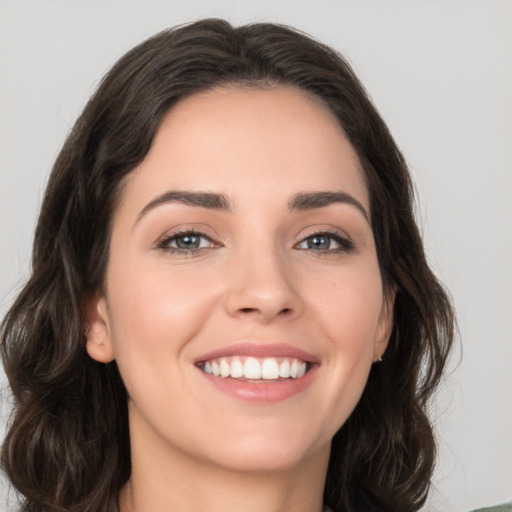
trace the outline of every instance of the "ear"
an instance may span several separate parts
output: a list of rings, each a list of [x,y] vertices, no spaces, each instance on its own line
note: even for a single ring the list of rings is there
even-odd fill
[[[98,293],[87,302],[84,311],[86,326],[86,349],[90,357],[99,362],[108,363],[114,360],[114,353],[111,336],[110,322],[106,300],[103,294]]]
[[[393,289],[386,292],[385,294],[383,303],[378,322],[374,347],[374,362],[380,361],[388,345],[393,326],[394,306],[396,291],[397,290]]]

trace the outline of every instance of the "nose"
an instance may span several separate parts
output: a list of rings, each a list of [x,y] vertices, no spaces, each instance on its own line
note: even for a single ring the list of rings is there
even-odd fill
[[[279,318],[292,318],[301,312],[303,305],[301,297],[297,289],[297,279],[290,267],[290,262],[275,251],[256,251],[249,254],[239,254],[231,268],[230,279],[226,301],[226,310],[231,317],[252,318],[262,323],[269,323]]]

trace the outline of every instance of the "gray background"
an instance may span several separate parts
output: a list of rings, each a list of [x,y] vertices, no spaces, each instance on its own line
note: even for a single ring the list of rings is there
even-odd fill
[[[458,311],[461,349],[452,362],[452,369],[432,410],[440,440],[440,455],[433,492],[427,510],[460,511],[512,499],[512,227],[512,2],[504,0],[452,0],[228,1],[0,0],[0,317],[4,313],[27,273],[32,233],[46,178],[64,138],[94,87],[113,62],[129,48],[160,29],[205,16],[222,16],[237,24],[264,19],[294,25],[340,50],[351,60],[408,159],[418,188],[418,216],[432,265],[450,289]],[[1,427],[6,421],[9,401],[3,400]],[[0,510],[4,508],[6,489],[0,496]]]

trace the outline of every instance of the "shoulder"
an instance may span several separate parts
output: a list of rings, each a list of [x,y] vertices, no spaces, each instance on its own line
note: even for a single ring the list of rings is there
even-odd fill
[[[474,512],[512,512],[512,501],[511,503],[489,507],[483,508],[473,511]]]

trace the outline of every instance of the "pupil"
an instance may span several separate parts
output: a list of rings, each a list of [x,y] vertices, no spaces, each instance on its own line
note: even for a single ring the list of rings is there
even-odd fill
[[[187,249],[194,248],[198,248],[199,246],[199,237],[195,235],[186,235],[181,237],[177,238],[176,243],[179,249],[180,248]]]
[[[315,237],[311,237],[308,241],[308,247],[311,249],[328,249],[330,244],[329,243],[329,239],[328,237],[320,236],[313,236]]]

